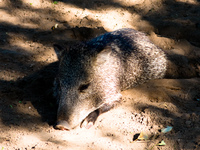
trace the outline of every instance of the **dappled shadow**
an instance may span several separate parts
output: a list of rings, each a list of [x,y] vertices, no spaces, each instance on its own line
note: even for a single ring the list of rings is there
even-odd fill
[[[190,57],[185,56],[180,54],[172,53],[168,53],[167,56],[168,61],[167,70],[166,74],[164,78],[168,78],[175,79],[180,78],[184,79],[198,77],[200,76],[200,69],[199,71],[198,67],[200,64],[200,56],[196,55],[190,55]]]
[[[168,126],[173,126],[173,132],[169,135],[164,136],[170,138],[167,140],[176,141],[179,139],[182,139],[178,142],[183,146],[188,148],[191,147],[187,143],[192,141],[193,143],[198,142],[198,136],[200,132],[199,130],[196,130],[199,125],[200,116],[199,115],[200,109],[200,104],[198,100],[200,95],[200,82],[199,78],[195,78],[191,79],[178,79],[180,80],[172,79],[163,79],[151,81],[138,87],[123,92],[123,100],[125,101],[124,105],[135,114],[143,114],[142,118],[146,118],[146,119],[138,120],[142,122],[147,119],[148,118],[152,118],[146,123],[147,129],[149,124],[157,125],[159,126],[161,125],[165,127]],[[159,135],[159,138],[162,139],[162,136]],[[191,136],[189,141],[188,136]]]
[[[196,46],[199,46],[200,24],[199,14],[200,14],[199,4],[193,4],[181,2],[169,1],[168,0],[160,2],[157,7],[153,8],[157,3],[153,1],[152,2],[146,1],[142,3],[138,3],[136,2],[130,5],[124,3],[120,1],[111,0],[109,1],[72,1],[58,1],[64,3],[68,5],[72,4],[82,9],[96,10],[100,12],[105,9],[114,9],[119,8],[130,13],[134,15],[137,14],[141,17],[141,20],[145,20],[149,22],[153,27],[154,32],[162,36],[178,39],[186,39]],[[22,1],[8,0],[9,8],[1,8],[7,12],[14,15],[15,10],[20,10],[27,11],[33,13],[33,15],[30,19],[24,18],[20,21],[25,24],[30,23],[37,25],[33,28],[16,25],[7,22],[1,23],[0,28],[4,32],[1,36],[1,44],[6,44],[9,40],[9,33],[17,33],[25,36],[24,38],[28,40],[36,41],[44,44],[48,44],[56,41],[63,36],[63,41],[72,39],[65,30],[68,29],[75,28],[71,24],[71,22],[69,22],[58,12],[54,11],[52,3],[52,8],[48,8],[42,9],[31,7],[30,3],[25,3]],[[98,25],[102,25],[101,21],[93,18],[88,18],[87,15],[84,24],[90,24],[94,26],[94,24],[99,27]],[[54,23],[59,23],[61,30],[60,32],[54,31],[52,32],[51,28],[56,24]],[[84,26],[80,23],[85,19],[78,19],[80,24],[75,26]],[[132,21],[132,23],[129,21],[133,27],[139,25]],[[18,19],[22,19],[22,14],[19,14]],[[82,40],[78,35],[76,40]],[[140,30],[146,31],[145,26]],[[151,7],[146,5],[153,3]],[[84,36],[81,37],[87,39],[89,38]],[[46,3],[51,1],[46,0]],[[162,8],[158,9],[159,5]],[[73,33],[69,35],[74,36]]]
[[[143,15],[143,19],[147,20],[148,21],[157,29],[156,33],[162,36],[179,39],[186,39],[192,43],[193,44],[199,46],[200,40],[199,41],[200,29],[200,18],[198,17],[200,14],[200,4],[192,4],[181,2],[169,1],[167,0],[163,2],[164,6],[163,8],[158,11],[154,12],[152,10],[148,13],[145,15]]]
[[[200,2],[193,3],[185,2],[180,1],[180,2],[169,0],[159,1],[161,2],[153,1],[140,1],[142,2],[136,1],[131,3],[116,0],[102,1],[95,1],[91,0],[83,1],[71,1],[61,0],[59,1],[68,4],[73,4],[73,5],[83,9],[95,10],[100,11],[106,9],[115,9],[119,8],[125,11],[128,10],[132,15],[139,14],[142,18],[142,20],[148,21],[154,28],[156,33],[162,36],[179,39],[186,39],[195,45],[199,46],[200,40],[199,42],[200,28]],[[135,27],[135,22],[130,23]],[[141,28],[141,30],[146,30]]]
[[[51,125],[54,124],[56,117],[56,110],[57,108],[56,101],[53,96],[53,82],[57,72],[58,67],[58,63],[53,63],[43,68],[39,71],[32,74],[16,81],[17,82],[11,81],[0,81],[1,85],[0,92],[1,99],[0,104],[1,102],[0,110],[2,123],[8,126],[13,125],[17,126],[21,126],[29,128],[33,124],[40,124],[41,120]]]
[[[30,101],[35,108],[36,108],[42,119],[42,121],[49,123],[51,125],[55,124],[56,116],[57,105],[56,100],[53,95],[53,83],[58,71],[58,62],[56,62],[46,66],[40,70],[30,75],[23,78],[16,82],[17,87],[19,87],[23,92],[23,101]]]
[[[105,25],[103,27],[102,20],[86,16],[82,19],[74,19],[77,24],[73,24],[62,15],[62,13],[54,10],[54,6],[43,9],[37,7],[33,7],[29,4],[22,1],[11,0],[6,4],[10,7],[1,7],[1,9],[12,15],[19,15],[18,19],[19,24],[14,22],[4,21],[0,22],[0,47],[1,45],[0,54],[1,61],[0,68],[1,72],[0,89],[0,117],[3,124],[7,126],[21,126],[24,128],[29,128],[34,124],[41,124],[41,121],[53,125],[56,119],[56,112],[57,108],[56,101],[53,96],[53,82],[58,70],[58,63],[54,60],[50,62],[38,60],[39,55],[42,55],[40,49],[43,45],[50,48],[43,50],[51,55],[52,43],[63,43],[68,46],[79,41],[84,41],[106,32]],[[132,16],[136,15],[140,16],[142,20],[148,21],[153,28],[147,33],[154,32],[160,36],[177,40],[181,39],[185,39],[195,46],[200,47],[200,6],[187,3],[171,1],[162,1],[163,8],[159,9],[155,9],[149,7],[145,8],[148,3],[133,5],[129,6],[114,0],[106,1],[95,1],[91,0],[83,1],[57,1],[69,5],[75,6],[83,10],[87,9],[100,12],[106,9],[114,9],[119,8],[124,11],[128,11]],[[199,69],[200,63],[199,56],[194,54],[196,57],[189,57],[180,54],[170,53],[168,57],[172,64],[173,71],[166,75],[167,78],[186,78],[199,77],[200,73]],[[155,124],[159,124],[168,125],[165,120],[170,120],[176,132],[181,131],[180,137],[184,134],[190,135],[192,128],[185,123],[186,119],[176,115],[171,111],[148,104],[134,106],[132,110],[138,109],[140,111],[144,112],[147,110],[164,119],[161,120],[155,120]],[[200,89],[198,85],[192,85],[198,82],[191,82],[190,84],[182,85],[184,87],[191,86],[192,88],[188,91],[183,91],[186,89],[179,89],[186,94],[178,94],[169,98],[169,102],[176,106],[179,112],[199,114],[199,101],[197,101],[200,95],[199,91]],[[146,93],[152,101],[159,103],[159,92],[154,94],[152,89],[149,93],[145,88],[140,90],[140,93]],[[130,18],[129,22],[132,26],[142,31],[146,31],[145,27],[140,27]],[[23,19],[23,12],[34,14]],[[115,136],[110,136],[106,134],[103,135],[121,141]],[[23,41],[25,45],[19,46],[18,41]],[[148,88],[152,88],[157,86],[154,82]],[[16,10],[22,10],[21,14],[15,14]],[[53,28],[57,23],[59,28]],[[38,46],[33,44],[33,42],[41,45]],[[172,91],[177,89],[172,86]],[[26,41],[32,44],[26,45]],[[47,0],[43,3],[52,2]],[[164,96],[162,99],[167,101]],[[78,15],[73,12],[72,15]],[[158,86],[162,87],[164,83]],[[194,121],[195,126],[198,123]],[[193,137],[195,138],[198,133]]]

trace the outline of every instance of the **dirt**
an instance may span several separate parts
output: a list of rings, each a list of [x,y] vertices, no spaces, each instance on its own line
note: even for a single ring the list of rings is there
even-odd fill
[[[0,118],[0,150],[27,150],[32,149],[41,150],[69,149],[124,150],[200,150],[200,4],[199,0],[101,0],[64,0],[60,1],[42,0],[0,0]],[[62,131],[54,129],[57,108],[55,100],[52,94],[53,80],[56,75],[58,66],[57,58],[52,45],[55,43],[63,43],[68,46],[77,42],[87,40],[97,36],[103,33],[126,27],[132,28],[146,33],[152,41],[166,51],[168,58],[168,69],[165,79],[154,80],[130,90],[122,91],[123,99],[120,105],[114,109],[100,116],[93,127],[86,129],[78,127],[70,131]],[[172,130],[163,134],[160,130],[168,126],[172,126]],[[149,136],[143,140],[137,137],[141,133]],[[165,146],[158,145],[163,139]]]

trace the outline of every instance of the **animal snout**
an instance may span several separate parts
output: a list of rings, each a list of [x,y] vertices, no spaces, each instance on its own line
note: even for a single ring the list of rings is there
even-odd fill
[[[64,130],[68,130],[68,132],[71,128],[68,122],[64,120],[60,120],[62,121],[58,121],[56,125],[55,124],[55,129]]]

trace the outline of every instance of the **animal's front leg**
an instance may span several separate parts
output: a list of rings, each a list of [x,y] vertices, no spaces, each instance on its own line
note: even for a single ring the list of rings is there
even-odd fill
[[[84,127],[87,129],[88,129],[93,126],[97,119],[100,114],[101,116],[101,114],[106,112],[113,108],[115,105],[115,103],[111,103],[113,104],[104,104],[98,109],[92,112],[83,120],[81,124],[81,128]],[[116,102],[118,102],[117,100]]]

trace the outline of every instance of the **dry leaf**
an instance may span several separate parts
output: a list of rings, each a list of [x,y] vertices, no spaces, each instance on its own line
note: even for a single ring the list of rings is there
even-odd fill
[[[137,139],[140,140],[148,140],[148,135],[145,133],[143,132],[142,131]]]
[[[161,146],[165,146],[166,144],[163,139],[161,142],[156,145]]]

